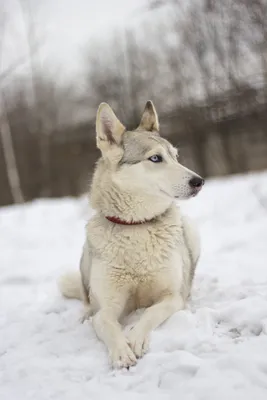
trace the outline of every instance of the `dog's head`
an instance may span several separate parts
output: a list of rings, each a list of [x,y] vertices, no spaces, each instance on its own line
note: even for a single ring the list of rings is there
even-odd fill
[[[105,187],[116,187],[116,193],[124,194],[128,200],[137,197],[144,207],[148,206],[152,207],[156,204],[162,204],[160,208],[165,209],[176,199],[186,199],[198,194],[205,181],[198,175],[179,163],[177,149],[159,135],[159,125],[157,113],[152,102],[148,101],[143,112],[139,126],[133,131],[128,131],[118,119],[108,104],[104,103],[100,104],[97,114],[96,124],[97,146],[101,151],[102,157],[95,174],[96,176],[98,189],[105,189],[100,182],[101,178]]]

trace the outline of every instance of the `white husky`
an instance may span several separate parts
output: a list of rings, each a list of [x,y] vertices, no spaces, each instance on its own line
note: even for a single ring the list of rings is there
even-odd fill
[[[192,281],[200,252],[198,235],[189,221],[181,215],[179,208],[175,204],[175,199],[186,199],[196,195],[202,187],[204,180],[196,174],[180,164],[178,160],[177,149],[159,135],[159,126],[157,114],[152,102],[148,100],[137,130],[127,131],[107,103],[102,103],[99,107],[96,121],[97,147],[101,150],[102,156],[97,164],[91,187],[91,205],[97,212],[87,224],[85,241],[80,266],[80,274],[69,274],[62,277],[60,287],[64,297],[83,299],[86,306],[85,319],[93,315],[92,322],[97,335],[107,346],[112,364],[116,367],[129,367],[136,363],[137,358],[142,357],[148,348],[150,332],[156,328],[175,312],[184,308],[191,289]],[[139,320],[126,337],[119,322],[121,318],[139,308],[146,308]]]

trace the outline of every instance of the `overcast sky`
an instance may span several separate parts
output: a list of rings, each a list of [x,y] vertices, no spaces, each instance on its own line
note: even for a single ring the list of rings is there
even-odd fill
[[[2,71],[12,62],[27,52],[27,42],[25,38],[25,17],[22,17],[21,6],[22,3],[30,5],[37,29],[36,34],[41,37],[42,48],[41,53],[41,57],[45,64],[51,66],[63,74],[70,75],[81,68],[82,58],[82,52],[85,46],[89,46],[98,39],[104,40],[109,37],[114,29],[122,29],[125,25],[134,24],[139,19],[147,0],[132,0],[128,1],[124,0],[0,0],[0,17],[1,29],[3,29],[3,18],[6,20],[4,36],[0,31],[1,41],[1,69]]]

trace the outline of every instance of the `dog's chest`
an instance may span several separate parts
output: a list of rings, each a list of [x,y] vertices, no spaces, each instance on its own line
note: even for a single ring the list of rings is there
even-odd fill
[[[140,226],[116,226],[111,228],[107,226],[102,229],[95,230],[93,234],[89,235],[89,239],[99,258],[117,273],[130,275],[134,280],[135,276],[139,281],[142,277],[145,279],[161,270],[168,268],[173,259],[173,254],[181,251],[183,244],[183,240],[182,229],[180,225],[175,223],[169,224],[159,222],[155,224]]]

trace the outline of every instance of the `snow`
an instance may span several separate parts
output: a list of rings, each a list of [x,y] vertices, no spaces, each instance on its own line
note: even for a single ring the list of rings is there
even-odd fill
[[[205,400],[246,400],[267,398],[267,234],[267,172],[209,181],[199,196],[182,205],[185,211],[196,219],[201,232],[203,252],[198,267],[191,300],[186,310],[177,313],[152,334],[150,352],[131,370],[111,371],[104,345],[97,340],[90,322],[79,324],[83,306],[78,301],[61,299],[56,283],[58,276],[66,270],[77,268],[84,235],[84,226],[90,212],[87,208],[86,196],[79,199],[39,200],[26,205],[1,208],[0,214],[0,398],[4,400],[53,399],[59,400],[106,399],[127,400],[160,399]],[[136,320],[142,311],[138,311],[126,321],[128,327]]]

